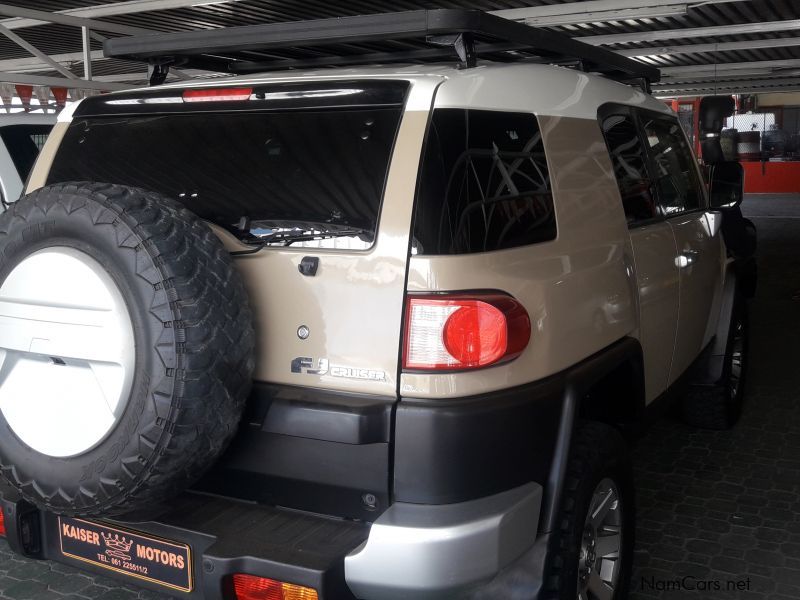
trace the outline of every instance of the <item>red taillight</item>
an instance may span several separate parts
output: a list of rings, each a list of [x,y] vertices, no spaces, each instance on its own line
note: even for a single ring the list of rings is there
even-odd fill
[[[239,600],[317,600],[318,596],[316,591],[310,588],[278,581],[267,578],[244,574],[234,574],[232,578],[235,598]]]
[[[500,294],[475,294],[467,296],[410,296],[407,301],[407,308],[403,360],[403,368],[411,370],[458,370],[484,367],[513,359],[521,353],[529,342],[531,330],[528,314],[519,302],[512,297]]]
[[[204,102],[227,101],[239,101],[248,100],[251,96],[252,92],[252,88],[213,88],[209,89],[195,89],[185,90],[182,95],[184,102]]]
[[[6,535],[6,529],[4,519],[4,512],[0,507],[0,536],[5,537]]]
[[[443,344],[448,353],[464,367],[474,367],[493,363],[505,355],[507,347],[507,331],[506,318],[502,311],[492,305],[478,301],[470,301],[450,315],[444,325],[443,332]]]

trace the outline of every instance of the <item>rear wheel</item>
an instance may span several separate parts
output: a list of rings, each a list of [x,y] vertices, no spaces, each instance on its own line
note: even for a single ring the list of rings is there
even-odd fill
[[[552,557],[548,586],[551,598],[585,600],[618,600],[626,597],[631,570],[634,538],[634,502],[632,470],[627,445],[618,431],[601,423],[585,422],[575,428],[559,517],[558,550]]]
[[[722,378],[714,385],[695,385],[691,386],[683,401],[683,419],[691,425],[707,429],[722,430],[732,427],[738,420],[741,414],[744,398],[744,390],[748,360],[748,320],[745,300],[739,298],[734,307],[726,348]]]
[[[201,220],[175,201],[149,191],[110,184],[81,182],[47,186],[18,201],[0,220],[0,471],[26,498],[40,507],[67,515],[104,516],[136,512],[143,515],[196,480],[213,463],[235,433],[250,384],[253,365],[254,331],[244,286],[222,244]]]

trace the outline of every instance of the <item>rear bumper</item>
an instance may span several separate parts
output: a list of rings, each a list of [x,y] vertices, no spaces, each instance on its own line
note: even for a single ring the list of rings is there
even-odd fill
[[[441,505],[394,504],[372,525],[368,539],[345,558],[345,576],[349,587],[358,597],[378,600],[413,599],[430,599],[461,595],[478,584],[489,581],[531,547],[536,539],[543,490],[538,484],[530,483],[521,487],[488,497],[461,503]]]
[[[344,581],[343,557],[367,539],[369,526],[365,524],[193,493],[186,493],[171,502],[172,508],[155,521],[141,522],[107,522],[110,526],[191,546],[192,592],[174,591],[135,576],[65,556],[61,550],[58,516],[33,509],[26,502],[18,500],[4,489],[2,502],[9,544],[14,551],[32,558],[48,559],[177,597],[191,599],[209,599],[232,598],[230,576],[236,573],[246,573],[317,589],[321,600],[335,600],[353,598]]]
[[[491,598],[505,571],[531,554],[535,542],[543,489],[533,482],[490,497],[449,505],[426,505],[394,504],[372,525],[187,492],[175,501],[172,509],[155,521],[136,523],[108,522],[110,526],[191,546],[193,591],[178,592],[121,572],[66,556],[62,553],[58,516],[38,511],[3,489],[3,506],[9,543],[13,550],[33,558],[48,559],[184,598],[230,598],[230,575],[244,573],[315,588],[322,600],[344,600],[354,597],[377,600],[400,598],[414,599],[458,597]],[[527,576],[536,579],[542,568],[525,563]],[[525,591],[534,591],[539,585],[528,583]]]

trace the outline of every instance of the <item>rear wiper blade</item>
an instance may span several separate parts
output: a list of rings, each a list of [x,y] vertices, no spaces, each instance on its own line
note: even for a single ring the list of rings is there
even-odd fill
[[[266,244],[276,241],[284,242],[287,246],[294,242],[341,237],[352,237],[362,235],[367,231],[358,227],[354,229],[343,229],[315,232],[286,231],[269,234],[263,237],[262,240]]]
[[[337,229],[326,231],[313,232],[296,230],[294,231],[278,231],[261,236],[257,242],[249,242],[255,247],[248,250],[231,252],[231,256],[254,254],[269,245],[276,242],[283,243],[284,247],[296,242],[341,237],[350,237],[363,235],[366,233],[373,235],[371,231],[361,228],[353,228],[351,229]]]

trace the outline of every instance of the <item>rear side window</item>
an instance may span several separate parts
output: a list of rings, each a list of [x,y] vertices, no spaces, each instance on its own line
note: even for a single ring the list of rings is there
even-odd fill
[[[703,201],[700,180],[694,159],[678,120],[661,117],[649,117],[642,114],[642,121],[648,144],[648,152],[651,159],[653,183],[657,191],[660,206],[666,216],[699,208]]]
[[[403,104],[383,105],[366,98],[361,106],[352,106],[355,95],[340,95],[352,105],[306,108],[308,102],[319,102],[322,91],[312,90],[304,96],[303,89],[289,92],[271,91],[282,103],[275,111],[261,108],[274,102],[257,99],[243,104],[243,110],[214,112],[193,112],[180,106],[182,113],[76,116],[66,134],[52,165],[48,183],[75,180],[91,180],[147,188],[178,200],[201,217],[225,227],[245,241],[281,245],[303,245],[324,239],[333,248],[367,249],[374,241],[386,177]],[[331,103],[338,98],[326,91]]]
[[[0,128],[0,136],[22,181],[26,181],[39,153],[49,135],[52,125],[23,125],[11,125]]]
[[[536,117],[532,114],[460,109],[435,109],[429,129],[421,169],[415,213],[413,253],[433,255],[475,253],[509,248],[553,240],[557,235],[551,186],[541,134]]]
[[[656,203],[652,195],[650,182],[647,171],[647,157],[634,119],[629,115],[611,115],[603,120],[602,125],[628,224],[632,225],[655,218],[657,214]]]

